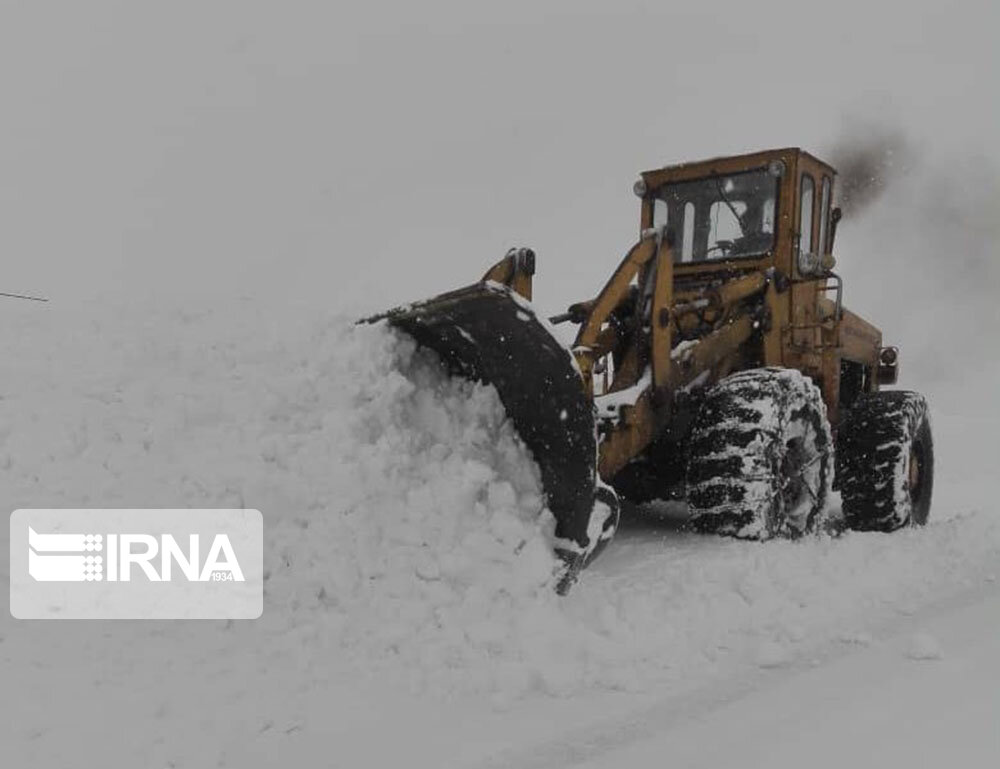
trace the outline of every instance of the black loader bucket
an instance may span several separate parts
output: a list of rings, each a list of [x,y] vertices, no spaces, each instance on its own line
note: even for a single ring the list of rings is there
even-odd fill
[[[597,448],[593,405],[584,392],[582,380],[570,350],[551,334],[529,303],[504,285],[482,282],[370,318],[366,322],[385,320],[414,337],[418,343],[437,352],[452,374],[494,385],[512,423],[539,466],[547,505],[556,518],[557,552],[569,565],[561,587],[564,591],[606,538],[610,538],[617,523],[617,501],[608,488],[598,485],[596,471]]]

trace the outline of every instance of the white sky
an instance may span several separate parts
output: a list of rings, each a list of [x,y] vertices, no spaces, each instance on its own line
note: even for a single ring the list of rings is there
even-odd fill
[[[836,142],[847,118],[876,119],[900,126],[918,147],[940,157],[972,152],[998,157],[997,37],[1000,15],[996,2],[706,2],[506,3],[186,2],[0,0],[0,220],[1,290],[45,293],[58,300],[104,293],[303,295],[349,311],[369,310],[473,281],[511,245],[532,245],[541,257],[535,297],[550,311],[596,291],[635,235],[639,207],[630,190],[637,171],[676,161],[772,146],[801,145],[821,154]]]

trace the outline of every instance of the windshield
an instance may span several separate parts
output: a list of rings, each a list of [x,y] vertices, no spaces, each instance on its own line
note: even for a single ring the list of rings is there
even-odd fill
[[[667,224],[673,233],[675,261],[679,263],[762,255],[770,251],[774,244],[774,227],[779,179],[764,169],[664,185],[654,192],[654,226]]]

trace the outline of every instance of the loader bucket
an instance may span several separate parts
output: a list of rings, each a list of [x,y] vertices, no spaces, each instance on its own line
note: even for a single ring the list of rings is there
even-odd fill
[[[597,545],[588,534],[597,491],[595,418],[592,403],[584,392],[581,376],[569,349],[551,334],[529,303],[504,285],[484,281],[367,319],[370,323],[384,319],[414,337],[418,343],[437,352],[452,374],[494,385],[510,419],[539,466],[547,505],[556,518],[557,551],[569,564],[571,572],[580,570]]]

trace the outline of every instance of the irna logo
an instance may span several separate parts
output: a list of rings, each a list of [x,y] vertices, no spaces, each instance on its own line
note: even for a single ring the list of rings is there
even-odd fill
[[[263,609],[263,519],[259,511],[240,509],[156,509],[26,510],[15,510],[10,521],[11,615],[23,619],[76,618],[215,618],[238,619],[259,617]]]
[[[129,582],[137,572],[152,582],[170,581],[176,577],[192,582],[225,581],[246,581],[227,533],[215,534],[207,550],[202,550],[200,534],[188,534],[186,546],[182,546],[173,535],[163,534],[158,537],[147,534],[112,533],[106,534],[41,534],[28,526],[28,572],[34,580],[48,582],[60,581],[69,582],[90,581]]]

